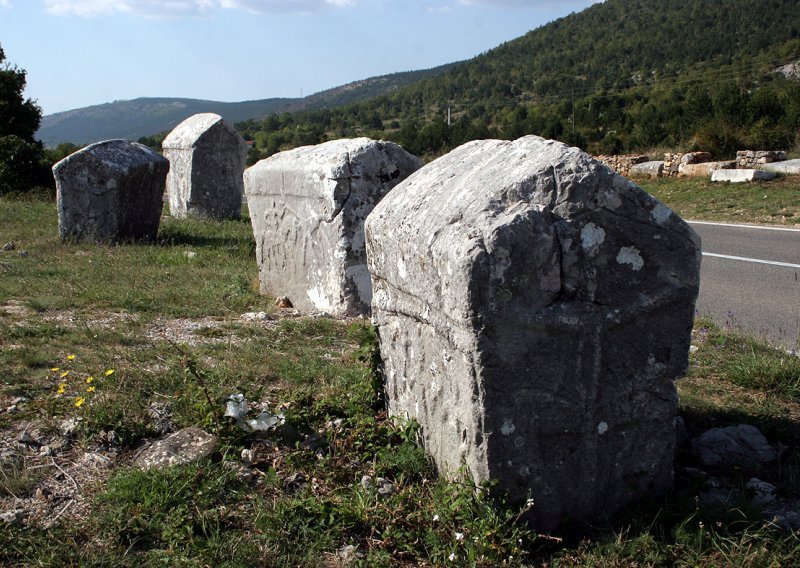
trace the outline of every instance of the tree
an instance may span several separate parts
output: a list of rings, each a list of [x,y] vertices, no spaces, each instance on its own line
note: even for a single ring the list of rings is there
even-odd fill
[[[6,62],[4,52],[0,46],[0,194],[12,191],[26,191],[37,185],[49,183],[50,176],[44,163],[44,150],[42,144],[33,138],[41,121],[41,110],[33,101],[24,98],[23,93],[26,83],[26,72]]]

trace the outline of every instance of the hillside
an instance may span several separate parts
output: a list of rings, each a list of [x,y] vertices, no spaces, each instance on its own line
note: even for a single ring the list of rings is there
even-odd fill
[[[240,127],[256,140],[259,156],[296,145],[333,137],[359,134],[376,135],[398,141],[414,153],[433,155],[471,139],[491,136],[507,138],[533,133],[579,145],[592,151],[613,152],[662,146],[701,146],[724,155],[741,146],[792,148],[800,123],[800,89],[797,82],[774,70],[800,59],[800,14],[795,0],[762,0],[755,9],[750,0],[607,0],[581,12],[559,19],[436,76],[387,95],[329,113],[302,113],[262,122],[250,121]],[[446,123],[449,108],[452,125]]]
[[[333,108],[360,101],[393,91],[419,80],[437,75],[450,68],[452,64],[426,70],[405,72],[376,77],[350,83],[301,98],[275,98],[231,103],[181,98],[140,98],[97,105],[53,114],[43,117],[37,138],[51,147],[63,142],[82,144],[113,138],[120,138],[133,140],[171,130],[184,119],[201,112],[214,112],[233,122],[256,118],[273,113]]]

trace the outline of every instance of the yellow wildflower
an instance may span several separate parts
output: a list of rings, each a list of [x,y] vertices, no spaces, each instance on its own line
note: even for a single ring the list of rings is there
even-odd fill
[[[73,354],[70,354],[66,356],[67,361],[72,361],[77,357]]]
[[[95,387],[93,386],[89,386],[86,390],[86,392],[91,393],[95,391]]]
[[[92,376],[88,376],[87,378],[86,376],[85,382],[88,384],[92,383],[94,381],[94,377]]]
[[[113,369],[109,369],[105,371],[104,375],[107,377],[113,374],[116,371]]]
[[[75,398],[74,406],[79,409],[85,402],[85,398],[80,396],[79,396]]]
[[[60,370],[60,368],[58,367],[54,367],[50,368],[50,371],[52,372],[56,372]]]
[[[57,394],[60,395],[64,394],[65,390],[66,390],[67,384],[62,382],[61,384],[60,382],[57,392]]]
[[[68,376],[70,372],[71,371],[65,371],[60,374],[60,378],[64,378]]]

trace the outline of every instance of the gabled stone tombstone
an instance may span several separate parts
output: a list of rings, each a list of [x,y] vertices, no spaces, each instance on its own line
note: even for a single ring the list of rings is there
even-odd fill
[[[368,312],[371,299],[371,284],[367,268],[363,229],[364,220],[378,202],[394,187],[422,165],[422,161],[394,143],[359,138],[338,140],[283,152],[261,161],[244,171],[244,183],[256,244],[256,255],[259,266],[261,291],[266,294],[288,297],[295,308],[307,312],[321,311],[333,315],[356,315]]]
[[[661,494],[671,486],[677,404],[674,380],[685,372],[699,278],[700,252],[698,235],[668,208],[578,149],[530,135],[513,142],[490,140],[471,142],[427,165],[393,190],[372,212],[366,222],[368,261],[373,283],[372,316],[379,333],[390,413],[419,421],[425,445],[441,472],[453,476],[463,465],[475,481],[495,480],[516,501],[534,500],[527,519],[541,530],[551,530],[568,521],[580,522],[610,515],[634,499]]]
[[[171,168],[167,180],[167,187],[171,215],[177,218],[192,216],[208,218],[227,218],[238,219],[241,213],[243,189],[242,175],[246,165],[247,144],[233,127],[220,116],[212,113],[201,113],[189,117],[172,130],[162,143],[163,155],[170,160]]]
[[[126,140],[110,140],[90,145],[74,153],[53,166],[53,172],[56,184],[60,235],[62,239],[103,243],[125,241],[150,241],[156,239],[163,205],[163,197],[169,165],[167,160],[144,145]]]

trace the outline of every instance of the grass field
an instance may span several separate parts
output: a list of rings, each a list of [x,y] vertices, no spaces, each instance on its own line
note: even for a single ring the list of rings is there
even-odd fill
[[[254,246],[248,220],[221,222],[178,221],[165,216],[157,244],[107,246],[62,244],[58,238],[55,204],[42,197],[0,197],[0,244],[14,242],[14,249],[0,253],[0,515],[0,566],[373,566],[464,565],[609,566],[790,566],[800,555],[800,538],[762,517],[764,508],[744,487],[754,476],[775,486],[780,502],[800,503],[800,359],[702,321],[696,322],[689,375],[678,382],[681,414],[692,437],[711,427],[744,423],[757,425],[782,452],[780,460],[765,467],[707,470],[704,478],[686,449],[677,456],[675,490],[668,496],[633,506],[611,521],[588,528],[582,536],[561,539],[537,534],[517,522],[522,509],[476,491],[468,479],[447,481],[438,477],[416,442],[416,426],[391,421],[383,410],[375,367],[376,336],[365,320],[296,317],[258,294]],[[198,426],[220,438],[217,452],[195,464],[144,472],[130,466],[144,442],[185,426]],[[236,392],[283,413],[286,423],[262,436],[247,435],[222,416],[227,398]],[[675,205],[669,197],[700,191],[698,184],[658,183],[649,189],[690,217],[699,205]],[[799,215],[796,189],[781,181],[787,203],[778,209]],[[704,503],[711,484],[733,496],[725,506]],[[377,477],[389,481],[392,491],[377,493]],[[270,312],[270,318],[241,316],[252,312]]]
[[[800,176],[783,176],[775,180],[740,184],[720,183],[712,183],[708,178],[662,178],[654,180],[636,180],[637,184],[668,205],[685,219],[764,224],[800,225]]]

